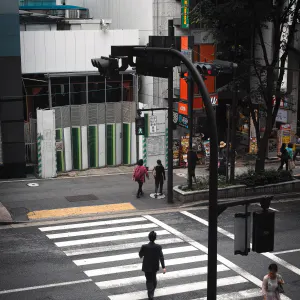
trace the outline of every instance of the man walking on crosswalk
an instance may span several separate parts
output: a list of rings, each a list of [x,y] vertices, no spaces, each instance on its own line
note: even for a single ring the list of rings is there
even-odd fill
[[[160,260],[164,275],[166,272],[166,270],[164,262],[164,258],[161,245],[155,244],[156,236],[156,232],[151,231],[148,236],[150,242],[142,246],[139,252],[140,258],[143,258],[143,262],[142,269],[145,273],[146,281],[146,285],[148,293],[148,299],[154,299],[154,292],[156,288],[157,284],[156,274],[159,269],[159,262]]]

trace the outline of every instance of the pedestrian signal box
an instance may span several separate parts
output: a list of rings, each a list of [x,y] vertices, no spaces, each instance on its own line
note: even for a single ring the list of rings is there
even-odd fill
[[[258,253],[269,252],[273,251],[274,249],[274,239],[275,217],[275,212],[263,211],[261,212],[254,212],[253,215],[253,227],[252,246],[252,250]]]
[[[135,119],[136,127],[136,135],[145,135],[145,118],[143,117],[138,117]]]

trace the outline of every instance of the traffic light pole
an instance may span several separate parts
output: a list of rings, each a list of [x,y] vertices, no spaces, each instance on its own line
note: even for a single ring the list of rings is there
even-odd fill
[[[193,133],[193,109],[194,89],[194,84],[193,79],[189,74],[188,76],[188,106],[189,124],[188,122],[189,130],[189,147],[188,151],[192,151]],[[188,161],[188,185],[191,190],[192,186],[192,179],[191,172],[189,172],[190,168],[190,161],[191,155],[188,155],[189,160]]]
[[[201,76],[194,64],[183,54],[179,51],[171,48],[141,47],[133,47],[134,54],[143,55],[148,52],[157,53],[173,56],[179,58],[186,66],[191,76],[198,86],[202,96],[205,106],[207,116],[210,126],[209,125],[210,141],[210,163],[209,186],[209,217],[208,240],[208,274],[209,274],[207,282],[207,300],[216,300],[217,286],[216,288],[217,280],[217,230],[218,208],[217,194],[218,192],[218,143],[216,119],[212,104],[207,89]]]
[[[231,156],[230,175],[230,183],[234,183],[235,177],[235,164],[236,154],[235,156],[236,148],[236,137],[237,115],[237,104],[238,106],[237,99],[237,86],[235,80],[236,82],[236,71],[234,68],[233,79],[234,89],[232,103],[232,119],[231,138]]]
[[[168,178],[167,187],[168,199],[168,203],[173,203],[173,68],[172,68],[169,73],[168,82]],[[172,20],[168,20],[168,36],[174,36],[174,31],[173,18]]]

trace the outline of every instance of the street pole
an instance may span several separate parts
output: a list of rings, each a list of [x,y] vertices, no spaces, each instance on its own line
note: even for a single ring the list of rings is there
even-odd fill
[[[169,73],[168,80],[168,180],[167,185],[168,199],[168,203],[173,203],[173,68],[172,68]],[[174,28],[173,19],[169,20],[168,21],[168,36],[174,36]]]
[[[193,108],[194,88],[194,82],[192,76],[188,75],[188,112],[189,120],[188,124],[189,128],[189,147],[188,152],[192,151],[193,137]],[[189,157],[188,164],[188,186],[191,190],[192,186],[192,176],[191,176],[189,171],[190,165],[190,160],[191,156],[189,152],[188,159]]]
[[[229,179],[229,170],[228,166],[229,162],[229,152],[230,134],[230,104],[226,104],[226,108],[227,124],[227,139],[226,144],[227,142],[226,155],[226,183],[228,183]]]
[[[234,68],[233,75],[233,81],[234,87],[232,105],[232,119],[231,138],[231,157],[230,176],[230,183],[234,183],[235,177],[235,164],[236,140],[236,136],[237,116],[237,94],[236,77],[236,71]]]
[[[232,109],[232,113],[231,144],[231,156],[230,177],[230,183],[234,183],[235,177],[235,159],[236,159],[235,155],[236,149],[236,136],[237,116],[237,96],[236,75],[236,68],[234,68],[233,71],[233,90]],[[237,55],[237,30],[235,27],[235,39],[234,52],[234,62],[236,61]]]

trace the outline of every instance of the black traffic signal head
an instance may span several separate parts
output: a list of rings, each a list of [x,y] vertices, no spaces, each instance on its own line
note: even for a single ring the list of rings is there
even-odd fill
[[[217,76],[219,73],[219,69],[212,63],[203,63],[199,62],[201,63],[195,63],[195,65],[200,74],[206,76]]]
[[[119,70],[118,60],[114,58],[102,57],[101,58],[93,59],[91,59],[92,65],[96,68],[97,68],[100,74],[106,77],[110,77],[114,74],[118,74]]]

